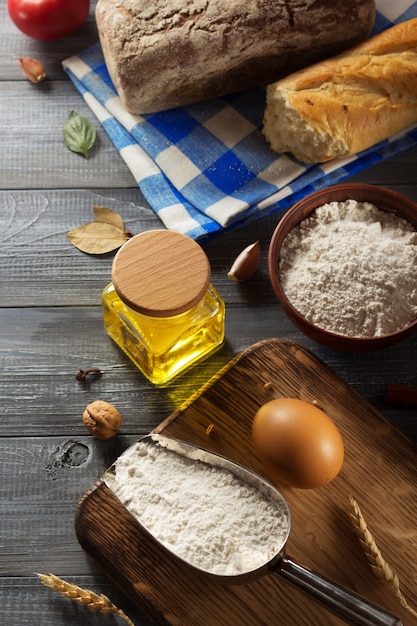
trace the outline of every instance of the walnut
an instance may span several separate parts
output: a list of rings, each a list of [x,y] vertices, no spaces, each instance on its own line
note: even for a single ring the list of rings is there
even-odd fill
[[[108,439],[115,436],[122,423],[122,417],[118,410],[111,404],[105,401],[97,400],[87,406],[83,413],[83,422],[90,432],[96,437],[100,439]]]

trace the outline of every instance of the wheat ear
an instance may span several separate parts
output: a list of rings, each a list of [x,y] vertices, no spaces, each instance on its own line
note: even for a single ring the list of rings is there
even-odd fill
[[[135,626],[124,612],[113,604],[108,597],[102,594],[99,595],[87,589],[84,589],[76,585],[63,580],[53,574],[46,575],[42,574],[37,574],[44,585],[87,607],[107,614],[111,613],[117,615],[131,626]]]
[[[401,591],[398,577],[383,557],[371,533],[368,528],[357,501],[350,494],[350,517],[362,548],[374,574],[393,590],[394,594],[399,600],[400,604],[412,614],[417,617],[417,613],[408,603]]]

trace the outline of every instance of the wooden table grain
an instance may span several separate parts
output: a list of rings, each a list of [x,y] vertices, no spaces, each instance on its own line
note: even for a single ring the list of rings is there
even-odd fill
[[[49,43],[31,40],[17,30],[8,17],[6,3],[0,4],[0,465],[1,508],[0,513],[0,623],[9,626],[115,625],[117,618],[90,611],[43,587],[35,573],[53,573],[76,584],[107,595],[128,614],[136,626],[149,626],[150,620],[134,606],[81,549],[74,532],[74,512],[79,499],[128,445],[155,427],[235,355],[259,340],[275,337],[293,339],[312,351],[413,441],[417,442],[416,409],[388,405],[384,399],[387,383],[417,384],[417,335],[376,354],[344,354],[310,341],[289,322],[275,299],[268,279],[266,253],[278,216],[272,216],[204,243],[213,271],[213,284],[226,300],[226,347],[165,389],[157,389],[145,380],[104,333],[100,302],[101,289],[109,282],[113,255],[95,257],[82,254],[68,243],[67,232],[91,219],[93,205],[102,205],[119,211],[131,232],[162,226],[139,191],[127,167],[61,68],[62,60],[97,41],[93,1],[88,21],[73,36]],[[417,201],[417,149],[410,149],[355,176],[352,180],[388,186]],[[97,398],[114,403],[123,415],[123,425],[117,437],[105,442],[94,439],[83,426],[81,416],[85,405]],[[98,140],[88,161],[66,149],[62,140],[62,128],[71,109],[88,117],[96,125]],[[241,284],[230,280],[226,274],[238,251],[258,238],[264,255],[256,279]],[[35,57],[45,64],[48,79],[35,86],[23,76],[16,58],[21,56]],[[103,374],[81,383],[75,379],[75,371],[92,366],[100,368]]]

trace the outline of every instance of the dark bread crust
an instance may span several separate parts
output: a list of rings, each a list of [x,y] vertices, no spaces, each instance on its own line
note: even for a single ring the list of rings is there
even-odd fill
[[[375,16],[375,0],[152,0],[99,0],[96,9],[96,18],[100,39],[108,70],[120,97],[128,111],[139,114],[172,108],[268,84],[298,69],[338,53],[367,38],[371,31]]]

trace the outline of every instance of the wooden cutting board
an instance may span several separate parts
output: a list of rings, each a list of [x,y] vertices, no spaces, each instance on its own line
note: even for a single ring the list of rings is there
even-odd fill
[[[355,534],[349,516],[349,494],[353,495],[384,558],[398,575],[402,592],[410,605],[417,611],[416,565],[417,561],[417,448],[369,404],[305,348],[291,341],[272,339],[260,342],[243,352],[155,430],[218,452],[262,474],[262,468],[255,455],[250,436],[252,419],[259,406],[271,399],[282,396],[295,397],[311,402],[316,401],[337,423],[345,442],[345,461],[341,473],[331,484],[312,490],[300,490],[279,486],[289,504],[292,515],[292,528],[286,551],[291,558],[362,595],[402,618],[405,624],[417,623],[417,618],[401,606],[393,591],[373,574]],[[248,585],[225,586],[199,576],[170,556],[152,541],[104,483],[102,477],[82,499],[76,511],[75,527],[80,544],[104,569],[108,575],[156,624],[183,626],[315,626],[338,625],[344,622],[271,573]],[[214,428],[207,434],[210,424]]]

